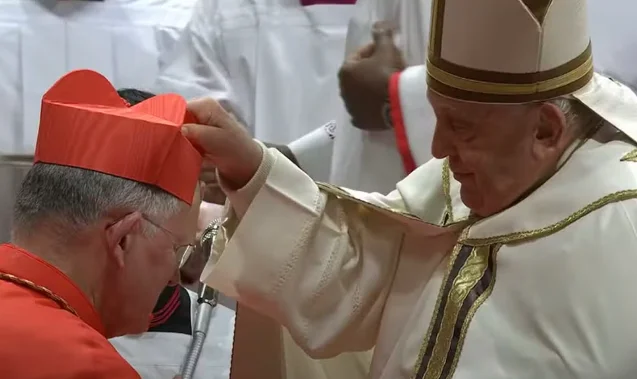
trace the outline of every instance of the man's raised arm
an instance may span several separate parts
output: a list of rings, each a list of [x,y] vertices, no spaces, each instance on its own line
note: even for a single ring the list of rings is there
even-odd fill
[[[375,344],[386,299],[393,281],[404,232],[402,224],[389,222],[388,210],[405,211],[409,208],[403,201],[402,189],[387,196],[346,191],[315,183],[312,179],[277,151],[256,143],[224,113],[217,104],[210,100],[206,103],[191,103],[191,109],[197,114],[199,109],[213,109],[220,116],[211,118],[214,126],[186,125],[185,134],[201,145],[217,166],[223,187],[229,198],[229,214],[202,279],[208,284],[229,296],[237,298],[239,302],[273,318],[286,327],[299,345],[315,358],[331,357],[346,351],[364,351]],[[364,206],[363,201],[377,206]]]

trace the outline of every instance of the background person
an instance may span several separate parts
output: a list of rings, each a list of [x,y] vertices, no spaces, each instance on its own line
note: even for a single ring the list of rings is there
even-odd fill
[[[310,1],[304,0],[198,0],[192,18],[180,37],[177,47],[161,56],[162,65],[155,88],[156,92],[176,92],[188,98],[208,96],[218,99],[229,112],[233,113],[256,139],[282,145],[286,145],[313,131],[319,126],[332,121],[336,112],[342,108],[341,101],[337,96],[337,72],[342,60],[347,26],[355,0]],[[325,172],[315,178],[322,181],[328,181],[330,160],[327,159]]]

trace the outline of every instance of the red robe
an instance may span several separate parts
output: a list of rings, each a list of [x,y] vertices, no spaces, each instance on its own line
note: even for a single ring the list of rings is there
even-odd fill
[[[37,257],[12,245],[0,245],[0,378],[35,379],[140,379],[139,375],[117,352],[107,340],[102,322],[94,307],[84,293],[61,271]]]

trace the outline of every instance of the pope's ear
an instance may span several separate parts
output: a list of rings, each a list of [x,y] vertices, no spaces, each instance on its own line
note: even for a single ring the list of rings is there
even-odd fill
[[[116,263],[120,267],[124,267],[124,262],[125,252],[129,249],[132,242],[132,236],[136,230],[140,227],[143,217],[140,212],[133,212],[121,218],[117,221],[106,228],[106,240],[109,252]]]
[[[567,121],[564,112],[556,105],[548,102],[541,105],[539,109],[539,122],[538,122],[535,136],[537,141],[547,148],[553,148],[557,147],[561,141],[561,137],[566,133]]]

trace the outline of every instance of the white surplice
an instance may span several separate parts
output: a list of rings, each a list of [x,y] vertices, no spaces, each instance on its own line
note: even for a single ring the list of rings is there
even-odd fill
[[[77,1],[1,0],[0,6],[0,110],[3,116],[0,131],[0,154],[33,154],[37,135],[42,94],[66,72],[76,69],[91,69],[102,73],[117,87],[149,89],[158,75],[159,59],[161,52],[171,50],[177,39],[180,31],[188,22],[195,0],[133,0]]]
[[[313,131],[321,125],[334,120],[335,114],[342,106],[338,92],[337,71],[342,63],[347,27],[353,9],[352,5],[324,5],[302,6],[299,0],[199,0],[189,24],[182,35],[177,49],[163,56],[162,69],[156,87],[160,91],[174,91],[189,98],[208,96],[216,99],[242,121],[256,138],[272,143],[287,144]]]

